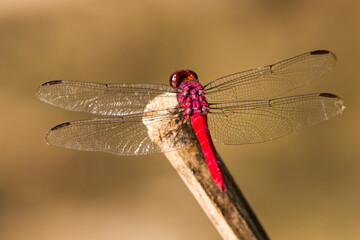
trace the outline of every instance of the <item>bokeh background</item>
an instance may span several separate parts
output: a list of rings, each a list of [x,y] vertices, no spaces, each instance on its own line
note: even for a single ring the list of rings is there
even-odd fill
[[[79,152],[45,145],[44,138],[46,131],[58,123],[91,117],[90,115],[71,112],[56,108],[39,101],[34,95],[41,82],[53,79],[61,79],[103,82],[131,82],[168,83],[168,78],[173,71],[184,68],[194,69],[204,84],[224,75],[273,63],[311,50],[330,49],[338,55],[338,63],[335,69],[318,81],[293,93],[332,92],[344,98],[347,108],[342,115],[316,126],[277,140],[260,144],[237,146],[215,145],[271,238],[276,239],[360,239],[360,127],[359,88],[360,44],[360,2],[352,0],[322,1],[318,0],[292,1],[241,0],[125,1],[111,0],[95,1],[73,0],[0,0],[0,104],[1,108],[0,129],[0,239],[14,240],[21,239],[221,239],[195,200],[164,156],[123,157],[102,153]]]

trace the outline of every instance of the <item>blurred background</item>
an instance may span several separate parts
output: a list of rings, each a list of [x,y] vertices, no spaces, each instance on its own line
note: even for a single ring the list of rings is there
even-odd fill
[[[0,100],[1,104],[0,145],[0,239],[53,239],[220,239],[219,235],[193,197],[164,156],[123,157],[102,153],[80,152],[46,145],[44,138],[46,131],[55,125],[66,121],[88,118],[93,116],[63,110],[41,102],[34,95],[38,86],[46,80],[61,79],[100,82],[116,82],[167,83],[171,72],[184,68],[195,69],[203,84],[227,74],[273,63],[311,50],[326,49],[333,51],[339,57],[336,68],[316,82],[292,93],[331,92],[343,97],[347,107],[343,114],[319,125],[267,143],[238,146],[215,145],[271,239],[360,239],[360,146],[359,74],[360,56],[360,2],[351,0],[335,1],[307,0],[303,1],[229,0],[224,1],[204,0],[167,1],[163,0],[144,1],[24,0],[0,0]]]

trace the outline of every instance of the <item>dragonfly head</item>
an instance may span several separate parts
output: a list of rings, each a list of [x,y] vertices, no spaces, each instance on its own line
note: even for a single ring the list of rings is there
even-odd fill
[[[170,78],[170,85],[175,88],[178,88],[182,82],[189,82],[198,81],[198,77],[196,73],[194,71],[190,70],[180,70],[173,73]]]

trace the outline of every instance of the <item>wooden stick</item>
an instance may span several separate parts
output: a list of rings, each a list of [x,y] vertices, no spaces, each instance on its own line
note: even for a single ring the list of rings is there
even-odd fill
[[[194,144],[185,148],[175,151],[164,153],[197,200],[209,218],[217,229],[222,238],[227,240],[234,239],[240,239],[244,240],[253,239],[269,239],[266,233],[238,187],[227,168],[222,161],[228,190],[225,193],[220,191],[213,181],[210,174],[201,149],[198,143]]]
[[[227,192],[220,191],[212,179],[201,149],[194,132],[188,121],[182,121],[175,117],[170,118],[166,121],[144,122],[148,129],[148,133],[152,141],[156,143],[161,149],[199,203],[222,237],[227,240],[238,239],[245,240],[254,239],[258,240],[269,239],[266,233],[250,207],[230,173],[222,161],[227,187]],[[154,116],[163,113],[155,111],[158,109],[165,109],[177,106],[176,98],[160,95],[151,101],[145,111]],[[185,141],[186,142],[183,148],[179,148]]]

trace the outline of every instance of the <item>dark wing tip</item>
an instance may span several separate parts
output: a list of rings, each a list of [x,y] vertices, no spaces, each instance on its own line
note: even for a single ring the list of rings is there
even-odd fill
[[[41,84],[41,86],[49,86],[62,83],[64,81],[60,80],[50,80],[52,81],[48,81]]]
[[[339,97],[335,95],[330,93],[320,93],[319,96],[329,98],[337,98]]]
[[[69,122],[64,122],[66,123],[62,123],[58,125],[57,125],[50,129],[50,131],[54,131],[67,126],[71,125],[71,123]]]
[[[47,144],[59,145],[55,143],[57,142],[55,141],[54,143],[53,135],[51,134],[55,134],[55,140],[56,138],[56,134],[53,132],[63,128],[68,126],[72,124],[69,122],[65,122],[55,126],[48,131],[45,137],[45,140]]]
[[[327,50],[316,50],[309,53],[312,55],[317,55],[330,54],[331,52]]]
[[[326,98],[330,98],[334,99],[334,103],[335,105],[338,109],[337,115],[338,114],[342,114],[342,113],[346,107],[344,101],[339,97],[333,94],[329,93],[320,93],[319,96],[322,97]]]
[[[332,63],[332,67],[336,64],[337,58],[335,54],[330,51],[326,50],[317,50],[310,52],[310,55],[328,55],[328,57],[332,59],[333,65]]]

